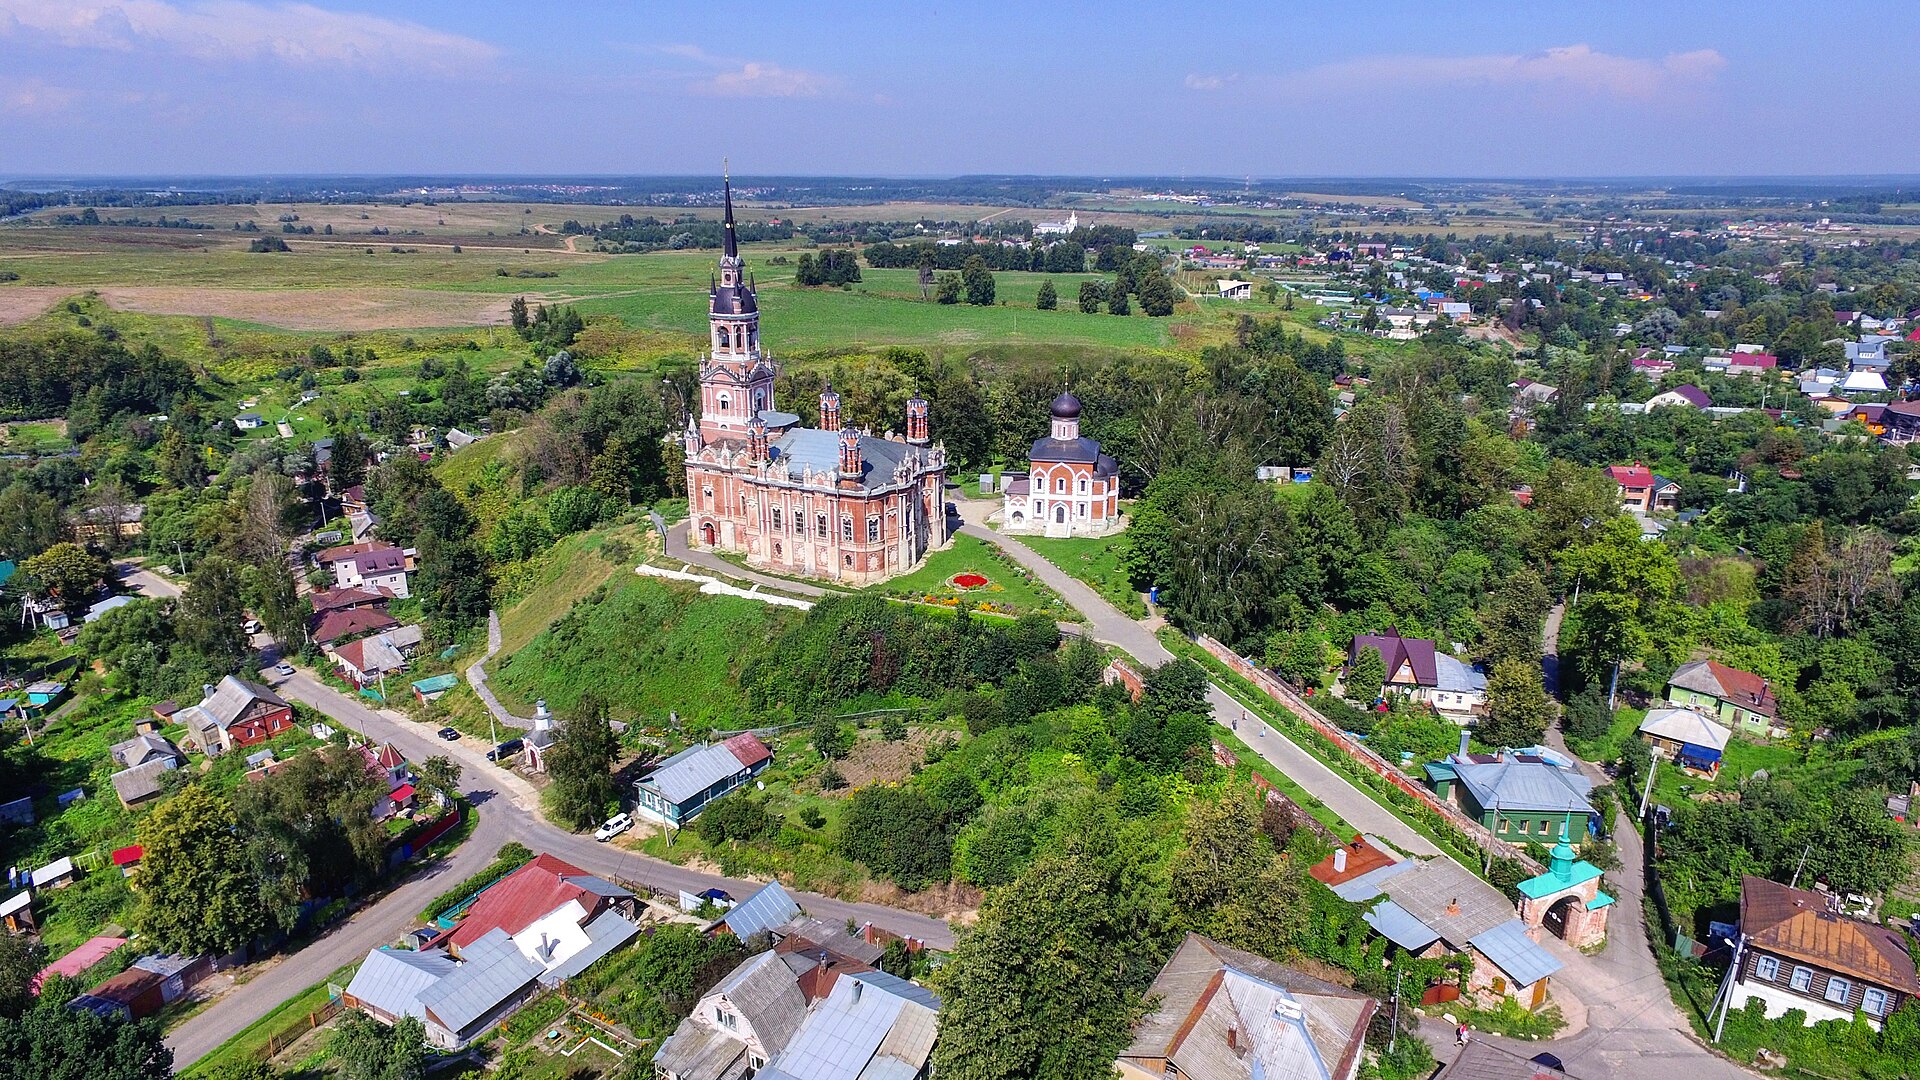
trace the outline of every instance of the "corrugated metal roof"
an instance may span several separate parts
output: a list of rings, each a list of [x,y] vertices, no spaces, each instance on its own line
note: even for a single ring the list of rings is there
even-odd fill
[[[640,927],[613,911],[609,910],[587,924],[584,929],[590,943],[541,976],[541,982],[551,986],[578,975],[594,963],[630,940],[640,932]]]
[[[1372,899],[1383,894],[1382,883],[1395,875],[1409,871],[1419,865],[1411,859],[1387,865],[1332,887],[1333,892],[1342,899],[1357,903]]]
[[[1455,771],[1476,802],[1483,808],[1517,811],[1565,812],[1588,815],[1594,812],[1586,797],[1592,788],[1592,781],[1579,771],[1543,763],[1515,761],[1511,756],[1494,763],[1454,762]]]
[[[674,1032],[661,1043],[653,1059],[656,1069],[685,1080],[721,1080],[726,1077],[742,1075],[746,1064],[746,1045],[744,1041],[717,1028],[689,1019],[682,1021]],[[755,1075],[768,1079],[774,1074],[764,1069]]]
[[[780,883],[769,882],[713,923],[710,928],[723,925],[738,938],[742,940],[782,925],[800,914],[800,908]]]
[[[459,966],[452,958],[441,952],[423,953],[382,947],[370,951],[346,989],[347,994],[381,1011],[394,1016],[409,1016],[426,1019],[419,997]]]
[[[688,748],[672,756],[639,781],[639,785],[655,792],[673,803],[683,802],[746,769],[739,758],[722,743]]]
[[[1651,710],[1637,729],[1641,732],[1676,741],[1724,751],[1732,731],[1694,710],[1679,708]]]
[[[939,1002],[930,992],[884,973],[847,973],[837,980],[827,998],[813,1009],[787,1046],[770,1063],[770,1067],[798,1080],[856,1080],[867,1076],[884,1046],[892,1041],[894,1050],[888,1057],[910,1067],[904,1076],[916,1075],[930,1053]],[[891,1065],[883,1064],[872,1076],[888,1076],[899,1071]],[[895,1040],[890,1038],[903,1021],[912,1027]]]
[[[1362,917],[1376,931],[1409,951],[1417,951],[1439,940],[1439,935],[1392,900],[1383,900],[1364,913]]]
[[[1528,937],[1525,924],[1515,918],[1474,936],[1469,943],[1505,972],[1516,985],[1525,986],[1552,975],[1562,968],[1562,963]]]
[[[459,1033],[523,989],[542,973],[542,965],[522,954],[505,931],[496,928],[462,949],[463,961],[454,971],[420,994],[418,1000],[449,1030]]]

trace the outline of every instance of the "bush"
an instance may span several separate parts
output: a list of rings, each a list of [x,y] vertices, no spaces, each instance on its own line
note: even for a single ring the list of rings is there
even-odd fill
[[[501,847],[490,865],[435,898],[419,916],[424,920],[431,920],[472,894],[493,884],[532,860],[534,856],[530,849],[517,842],[509,842]]]
[[[705,808],[694,822],[694,829],[704,842],[711,846],[717,846],[727,841],[752,841],[765,838],[777,831],[781,819],[768,813],[764,803],[740,794],[719,799]]]

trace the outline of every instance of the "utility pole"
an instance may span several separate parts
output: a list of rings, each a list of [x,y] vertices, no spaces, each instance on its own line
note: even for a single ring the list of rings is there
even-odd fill
[[[1395,982],[1393,996],[1393,1014],[1389,1045],[1389,1055],[1394,1054],[1397,1042],[1398,1022],[1400,1004],[1403,969],[1396,964],[1395,971]]]
[[[1790,888],[1795,888],[1811,848],[1811,841],[1803,849],[1802,855],[1798,861],[1794,874],[1790,883]]]
[[[1658,758],[1651,757],[1646,782],[1644,786],[1638,814],[1638,820],[1644,820],[1654,781]]]

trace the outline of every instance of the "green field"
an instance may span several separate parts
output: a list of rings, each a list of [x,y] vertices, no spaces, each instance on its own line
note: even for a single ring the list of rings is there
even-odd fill
[[[1066,573],[1086,583],[1100,595],[1133,618],[1145,618],[1148,612],[1140,594],[1120,564],[1123,535],[1097,538],[1079,537],[1072,538],[1018,537],[1020,542],[1038,553]]]

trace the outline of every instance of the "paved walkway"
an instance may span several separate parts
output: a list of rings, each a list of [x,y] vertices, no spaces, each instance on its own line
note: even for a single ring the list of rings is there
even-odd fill
[[[484,664],[500,651],[502,644],[502,636],[497,611],[490,609],[488,620],[488,648],[485,654],[476,660],[465,671],[466,680],[486,707],[500,723],[523,730],[532,728],[532,719],[516,717],[508,712],[493,693],[488,684]]]
[[[811,598],[820,598],[839,591],[815,585],[760,573],[742,568],[702,548],[693,548],[688,541],[690,522],[684,520],[667,528],[665,535],[665,551],[667,559],[699,567],[733,579],[747,581],[788,594]]]
[[[1233,729],[1248,746],[1357,829],[1379,837],[1409,853],[1426,856],[1439,854],[1438,848],[1373,799],[1269,725],[1216,684],[1210,683],[1208,695],[1215,722]],[[1144,665],[1157,666],[1174,658],[1155,634],[1099,596],[1092,588],[1063,571],[1017,539],[999,533],[971,519],[959,531],[994,544],[1033,573],[1083,615],[1094,639],[1124,650]],[[997,508],[997,504],[961,503],[963,516],[980,519]]]

